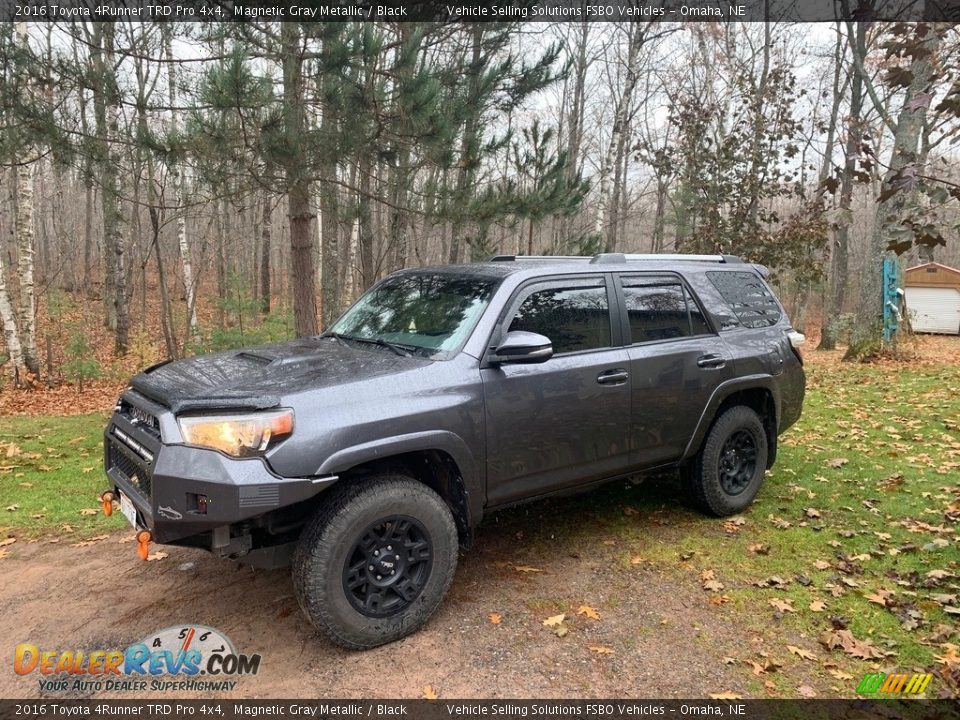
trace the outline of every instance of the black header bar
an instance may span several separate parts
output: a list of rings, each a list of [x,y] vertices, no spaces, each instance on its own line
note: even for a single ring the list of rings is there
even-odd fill
[[[960,2],[956,0],[824,0],[513,0],[284,0],[0,0],[0,20],[48,22],[124,20],[129,21],[221,22],[232,21],[379,21],[490,22],[512,20],[543,22],[568,21],[625,22],[633,20],[700,22],[732,21],[737,22],[831,22],[841,18],[868,21],[960,21]],[[848,5],[849,13],[844,13],[843,4]]]
[[[207,700],[152,699],[130,700],[79,700],[65,699],[0,700],[0,719],[109,718],[134,718],[148,720],[194,718],[206,720],[332,720],[396,720],[401,717],[416,720],[469,720],[534,718],[538,720],[660,720],[664,718],[724,718],[728,720],[944,720],[960,717],[960,703],[956,700],[742,700],[734,698],[721,700],[602,700],[376,700],[253,700],[212,698]]]

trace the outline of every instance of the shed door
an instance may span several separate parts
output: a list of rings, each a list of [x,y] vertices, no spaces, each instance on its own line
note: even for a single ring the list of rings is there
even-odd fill
[[[919,332],[950,334],[960,334],[960,290],[952,288],[931,288],[909,287],[905,290],[907,307],[914,331]]]

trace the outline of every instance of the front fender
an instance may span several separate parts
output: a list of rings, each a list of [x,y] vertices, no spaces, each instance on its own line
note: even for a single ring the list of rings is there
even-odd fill
[[[327,458],[316,471],[316,476],[322,476],[341,473],[362,464],[406,453],[432,450],[445,452],[453,459],[460,471],[469,498],[471,519],[479,519],[482,513],[482,504],[484,496],[481,477],[475,458],[469,447],[461,437],[449,431],[433,430],[406,434],[379,439],[347,447],[337,451]]]

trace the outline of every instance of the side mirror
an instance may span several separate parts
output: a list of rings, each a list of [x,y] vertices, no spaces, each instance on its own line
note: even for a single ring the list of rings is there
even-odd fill
[[[553,354],[552,343],[550,339],[540,334],[523,331],[511,331],[490,357],[490,361],[497,364],[522,363],[541,363],[551,358]]]

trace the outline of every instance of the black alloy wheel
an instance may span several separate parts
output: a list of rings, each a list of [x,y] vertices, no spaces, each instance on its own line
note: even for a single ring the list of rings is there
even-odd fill
[[[718,470],[720,485],[727,495],[734,496],[741,494],[749,485],[755,474],[756,470],[757,444],[752,433],[747,430],[742,429],[734,432],[726,440],[721,449],[718,461]]]
[[[358,538],[343,568],[343,585],[348,598],[356,610],[367,617],[388,617],[408,607],[420,594],[429,578],[432,565],[432,545],[430,535],[420,522],[409,516],[391,515],[370,525]]]
[[[459,548],[458,530],[449,506],[434,490],[416,479],[396,473],[386,472],[373,475],[346,477],[318,497],[317,512],[303,529],[293,560],[292,574],[298,602],[311,623],[336,643],[349,649],[367,649],[402,638],[423,626],[437,610],[455,575]]]

